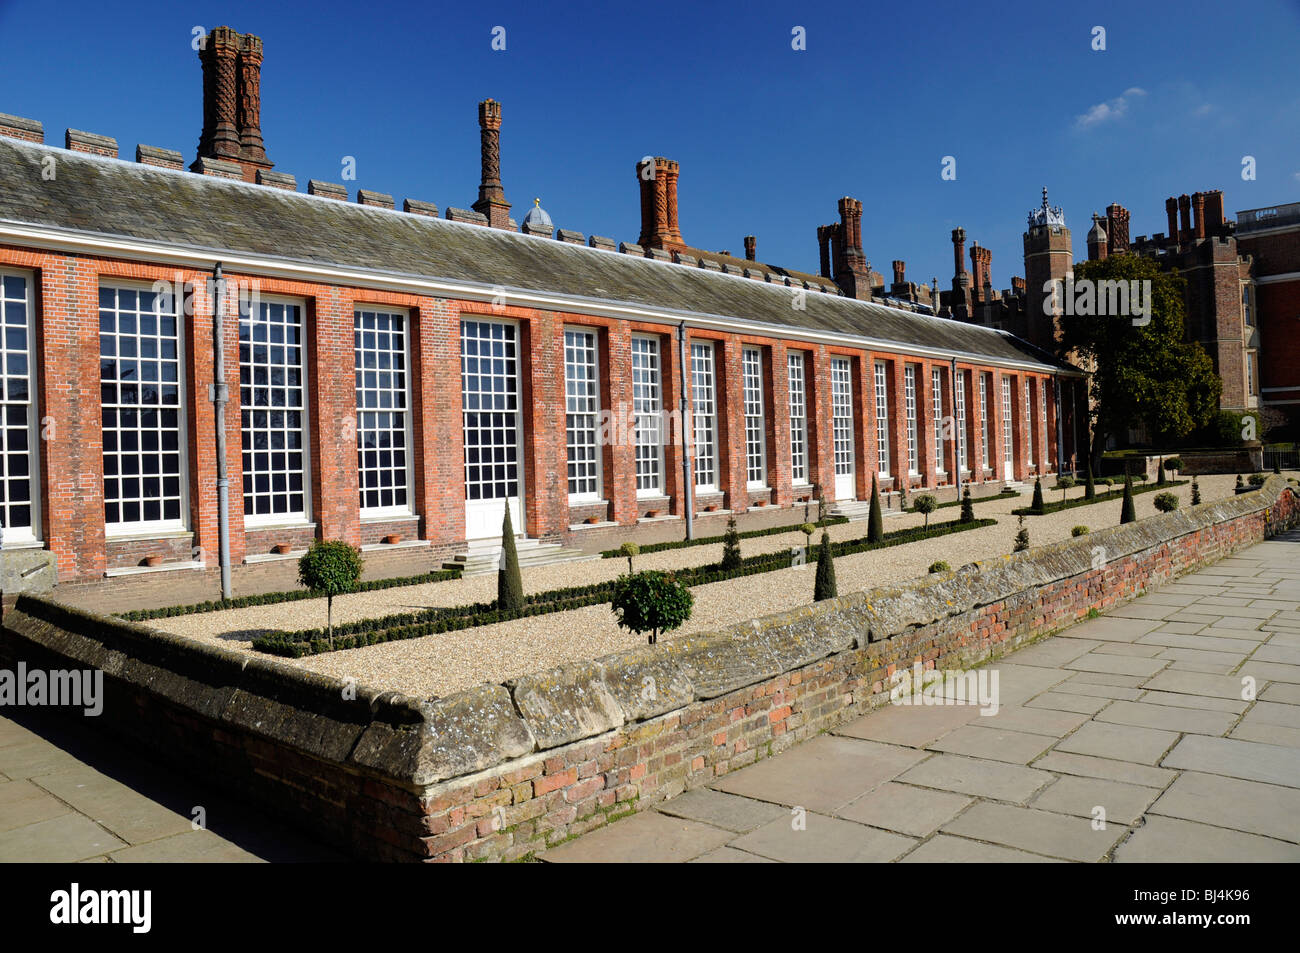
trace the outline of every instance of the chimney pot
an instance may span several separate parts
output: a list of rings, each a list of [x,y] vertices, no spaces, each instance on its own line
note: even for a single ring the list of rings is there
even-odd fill
[[[751,235],[744,237],[745,256],[747,260],[756,261],[756,236]]]

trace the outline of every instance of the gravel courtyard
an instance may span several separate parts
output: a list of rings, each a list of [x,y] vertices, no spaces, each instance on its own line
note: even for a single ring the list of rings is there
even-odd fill
[[[644,638],[618,628],[607,604],[566,612],[285,661],[305,669],[419,697],[440,696],[484,682],[499,683],[511,677],[640,645]],[[1018,524],[1010,510],[1028,504],[1027,496],[976,503],[976,517],[998,519],[997,525],[929,540],[836,558],[836,573],[841,593],[904,581],[924,574],[935,560],[945,560],[952,566],[1009,553]],[[814,568],[786,569],[695,587],[695,607],[691,620],[672,636],[704,631],[812,602]],[[251,653],[251,639],[268,630],[308,628],[325,624],[325,599],[320,599],[154,620],[147,624],[159,629]],[[336,623],[401,611],[495,599],[496,576],[486,576],[337,597],[334,608]],[[1120,502],[1110,501],[1026,519],[1034,547],[1068,538],[1072,527],[1082,524],[1093,530],[1118,523]],[[524,569],[523,578],[528,593],[610,579],[627,570],[625,559],[611,559]],[[636,569],[671,569],[717,562],[721,554],[721,544],[665,551],[636,557]],[[742,540],[742,554],[781,551],[804,541],[798,530],[786,534]],[[1203,502],[1230,496],[1236,479],[1232,475],[1202,477],[1199,481]],[[865,520],[831,527],[832,539],[852,539],[866,535]],[[924,517],[909,513],[886,518],[886,532],[922,524]],[[1139,519],[1156,514],[1153,492],[1134,496]],[[936,510],[931,522],[955,519],[957,507]],[[1190,504],[1191,483],[1174,489],[1184,508]],[[1045,493],[1048,500],[1059,499],[1060,493]],[[1071,498],[1083,495],[1080,488],[1070,491]]]

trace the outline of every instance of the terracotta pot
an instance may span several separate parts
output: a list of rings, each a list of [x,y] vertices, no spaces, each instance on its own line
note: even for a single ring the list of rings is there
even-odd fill
[[[163,557],[160,555],[149,555],[143,559],[143,564],[148,567],[155,567],[161,565],[163,561]]]
[[[394,545],[400,543],[402,539],[402,536],[398,534],[390,534],[382,537],[382,542],[387,545]]]
[[[590,516],[585,519],[584,523],[589,525],[593,525],[600,522],[600,517],[596,516]]]
[[[291,552],[291,548],[290,544],[284,543],[273,545],[272,549],[272,553],[279,555],[286,555]]]
[[[661,515],[661,510],[656,509],[647,511],[646,516],[648,518],[655,518]]]
[[[767,501],[763,500],[757,500],[752,505],[756,507],[762,507],[767,505]]]
[[[715,512],[718,508],[717,504],[709,504],[704,507],[705,512]]]

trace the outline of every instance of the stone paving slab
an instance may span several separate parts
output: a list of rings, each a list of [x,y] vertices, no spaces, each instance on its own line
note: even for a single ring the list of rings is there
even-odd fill
[[[971,723],[980,727],[1045,735],[1058,738],[1070,732],[1089,720],[1087,714],[1055,710],[1041,707],[1001,706],[997,714],[973,719]]]
[[[1056,741],[1055,737],[1018,731],[1002,730],[974,725],[967,725],[946,735],[928,747],[933,750],[1016,764],[1027,764],[1048,749]]]
[[[1054,751],[1034,763],[1034,767],[1064,775],[1077,775],[1134,784],[1162,789],[1170,784],[1177,775],[1175,771],[1105,758]]]
[[[921,748],[966,724],[975,712],[964,706],[889,705],[835,729],[833,734],[890,744]]]
[[[970,804],[973,799],[962,795],[906,785],[888,781],[872,792],[854,801],[838,813],[842,818],[916,837],[926,837]]]
[[[903,863],[1058,863],[1063,861],[1005,847],[975,841],[960,837],[939,834],[922,844],[902,859]]]
[[[1094,830],[1090,820],[1008,805],[980,802],[941,829],[946,833],[952,833],[1063,859],[1094,862],[1103,859],[1127,829],[1121,825],[1107,825],[1104,830]]]
[[[1057,744],[1056,751],[1081,754],[1140,763],[1154,766],[1159,763],[1161,757],[1180,739],[1176,732],[1091,721]]]
[[[1251,723],[1239,725],[1227,734],[1229,738],[1251,741],[1294,749],[1300,749],[1300,729],[1268,724]]]
[[[839,819],[809,812],[805,818],[806,826],[801,829],[795,827],[790,817],[774,821],[735,840],[733,846],[746,851],[788,863],[824,862],[837,863],[886,862],[898,858],[917,843],[914,839]]]
[[[1203,772],[1292,787],[1300,787],[1300,750],[1284,748],[1273,745],[1241,740],[1189,735],[1183,738],[1163,760],[1162,765],[1171,768]]]
[[[664,803],[659,810],[672,816],[700,822],[738,833],[747,832],[779,818],[788,818],[791,812],[785,807],[706,788],[686,792]]]
[[[1172,862],[1228,863],[1251,862],[1300,863],[1300,847],[1277,840],[1187,821],[1156,816],[1148,816],[1145,824],[1114,852],[1115,862],[1161,863]]]
[[[723,846],[693,859],[688,863],[761,863],[765,864],[778,863],[776,861],[727,846]]]
[[[955,755],[941,754],[933,757],[899,776],[898,780],[905,783],[991,799],[1022,803],[1038,790],[1053,780],[1052,774],[1022,766]]]
[[[783,752],[781,757],[764,760],[728,775],[711,785],[714,789],[789,806],[800,806],[809,811],[831,813],[885,782],[894,778],[926,757],[925,753],[907,748],[836,736],[821,736]]]
[[[1044,693],[1027,702],[1025,707],[1038,708],[1090,715],[1095,714],[1113,701],[1108,698],[1053,691]]]
[[[1090,652],[1067,663],[1064,667],[1073,670],[1120,675],[1148,677],[1155,674],[1165,667],[1167,663],[1154,659],[1095,653]]]
[[[670,817],[655,810],[637,814],[546,851],[543,858],[548,862],[627,862],[660,863],[688,861],[723,845],[734,837],[734,833],[694,821]]]
[[[1031,801],[1030,808],[1068,814],[1091,819],[1098,816],[1096,812],[1099,807],[1104,809],[1104,820],[1125,825],[1135,824],[1159,793],[1153,788],[1110,780],[1072,776],[1060,778]]]
[[[249,863],[262,862],[260,858],[227,841],[208,830],[192,830],[187,833],[121,849],[111,853],[108,858],[115,863]]]
[[[1277,683],[1268,686],[1261,691],[1258,696],[1260,700],[1264,700],[1295,705],[1300,705],[1300,685]]]
[[[104,827],[129,844],[139,844],[174,834],[182,834],[192,830],[192,817],[181,815],[134,791],[130,787],[104,775],[85,765],[78,766],[42,776],[36,781],[41,787],[80,812],[94,817]]]
[[[1235,700],[1242,700],[1243,694],[1242,680],[1237,677],[1202,674],[1176,671],[1165,671],[1156,676],[1144,684],[1145,689],[1191,695],[1205,695],[1216,698]]]
[[[1183,773],[1159,798],[1151,808],[1151,813],[1228,828],[1294,842],[1300,842],[1300,791],[1285,787],[1189,771]]]
[[[0,833],[0,863],[29,862],[68,863],[102,855],[127,845],[87,817],[72,812]]]
[[[1177,732],[1194,733],[1218,736],[1224,735],[1237,721],[1238,715],[1229,713],[1136,702],[1117,701],[1096,716],[1096,721]]]
[[[8,831],[71,813],[71,808],[25,778],[0,783],[0,832]]]

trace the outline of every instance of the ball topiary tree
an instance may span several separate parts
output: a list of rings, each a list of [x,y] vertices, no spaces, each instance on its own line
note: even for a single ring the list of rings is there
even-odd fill
[[[502,549],[498,571],[498,587],[497,606],[499,610],[513,612],[522,610],[525,603],[521,575],[509,507],[507,504],[504,512],[502,534]]]
[[[801,532],[805,535],[805,544],[804,548],[805,556],[811,551],[811,537],[815,531],[816,527],[811,523],[804,523],[799,528]]]
[[[820,545],[818,549],[814,596],[815,601],[819,601],[837,596],[837,586],[829,533],[824,528]]]
[[[333,646],[332,613],[332,601],[334,596],[354,591],[359,583],[362,570],[362,559],[358,549],[341,540],[317,540],[299,560],[298,565],[299,582],[308,589],[324,594],[327,599],[327,630],[331,649]]]
[[[973,508],[973,502],[968,484],[963,491],[961,502],[959,522],[963,524],[973,523],[975,519]]]
[[[637,543],[629,541],[623,543],[620,547],[619,552],[626,557],[628,562],[628,575],[634,573],[633,562],[633,557],[639,554],[639,547]]]
[[[868,526],[868,532],[867,537],[869,542],[876,543],[883,541],[883,520],[876,476],[873,474]]]
[[[734,516],[729,516],[723,542],[723,551],[720,563],[720,568],[727,571],[736,569],[741,565],[742,559],[740,548],[740,540]]]
[[[1089,534],[1089,528],[1085,525],[1077,525],[1072,528],[1071,533],[1072,537],[1077,537]]]
[[[688,588],[676,579],[672,573],[650,570],[619,577],[613,584],[611,605],[619,626],[641,634],[649,632],[648,644],[656,644],[658,633],[678,628],[689,619],[693,606],[693,596]]]
[[[924,515],[924,528],[928,530],[928,521],[929,515],[938,507],[938,501],[932,494],[920,494],[915,497],[913,505],[914,510]]]
[[[1124,483],[1124,487],[1121,510],[1120,523],[1124,524],[1132,522],[1136,520],[1136,516],[1132,490],[1132,480],[1126,475]]]
[[[946,561],[940,560],[931,564],[929,568],[929,573],[934,573],[947,572],[951,571],[950,565]]]
[[[1076,480],[1071,476],[1060,476],[1055,489],[1062,491],[1062,506],[1065,505],[1067,492],[1076,485]]]
[[[1177,510],[1179,506],[1179,500],[1176,494],[1169,492],[1163,492],[1156,495],[1153,500],[1154,505],[1156,509],[1163,513],[1167,513]]]
[[[1035,479],[1033,494],[1030,509],[1035,513],[1041,515],[1044,511],[1044,503],[1041,479]]]

